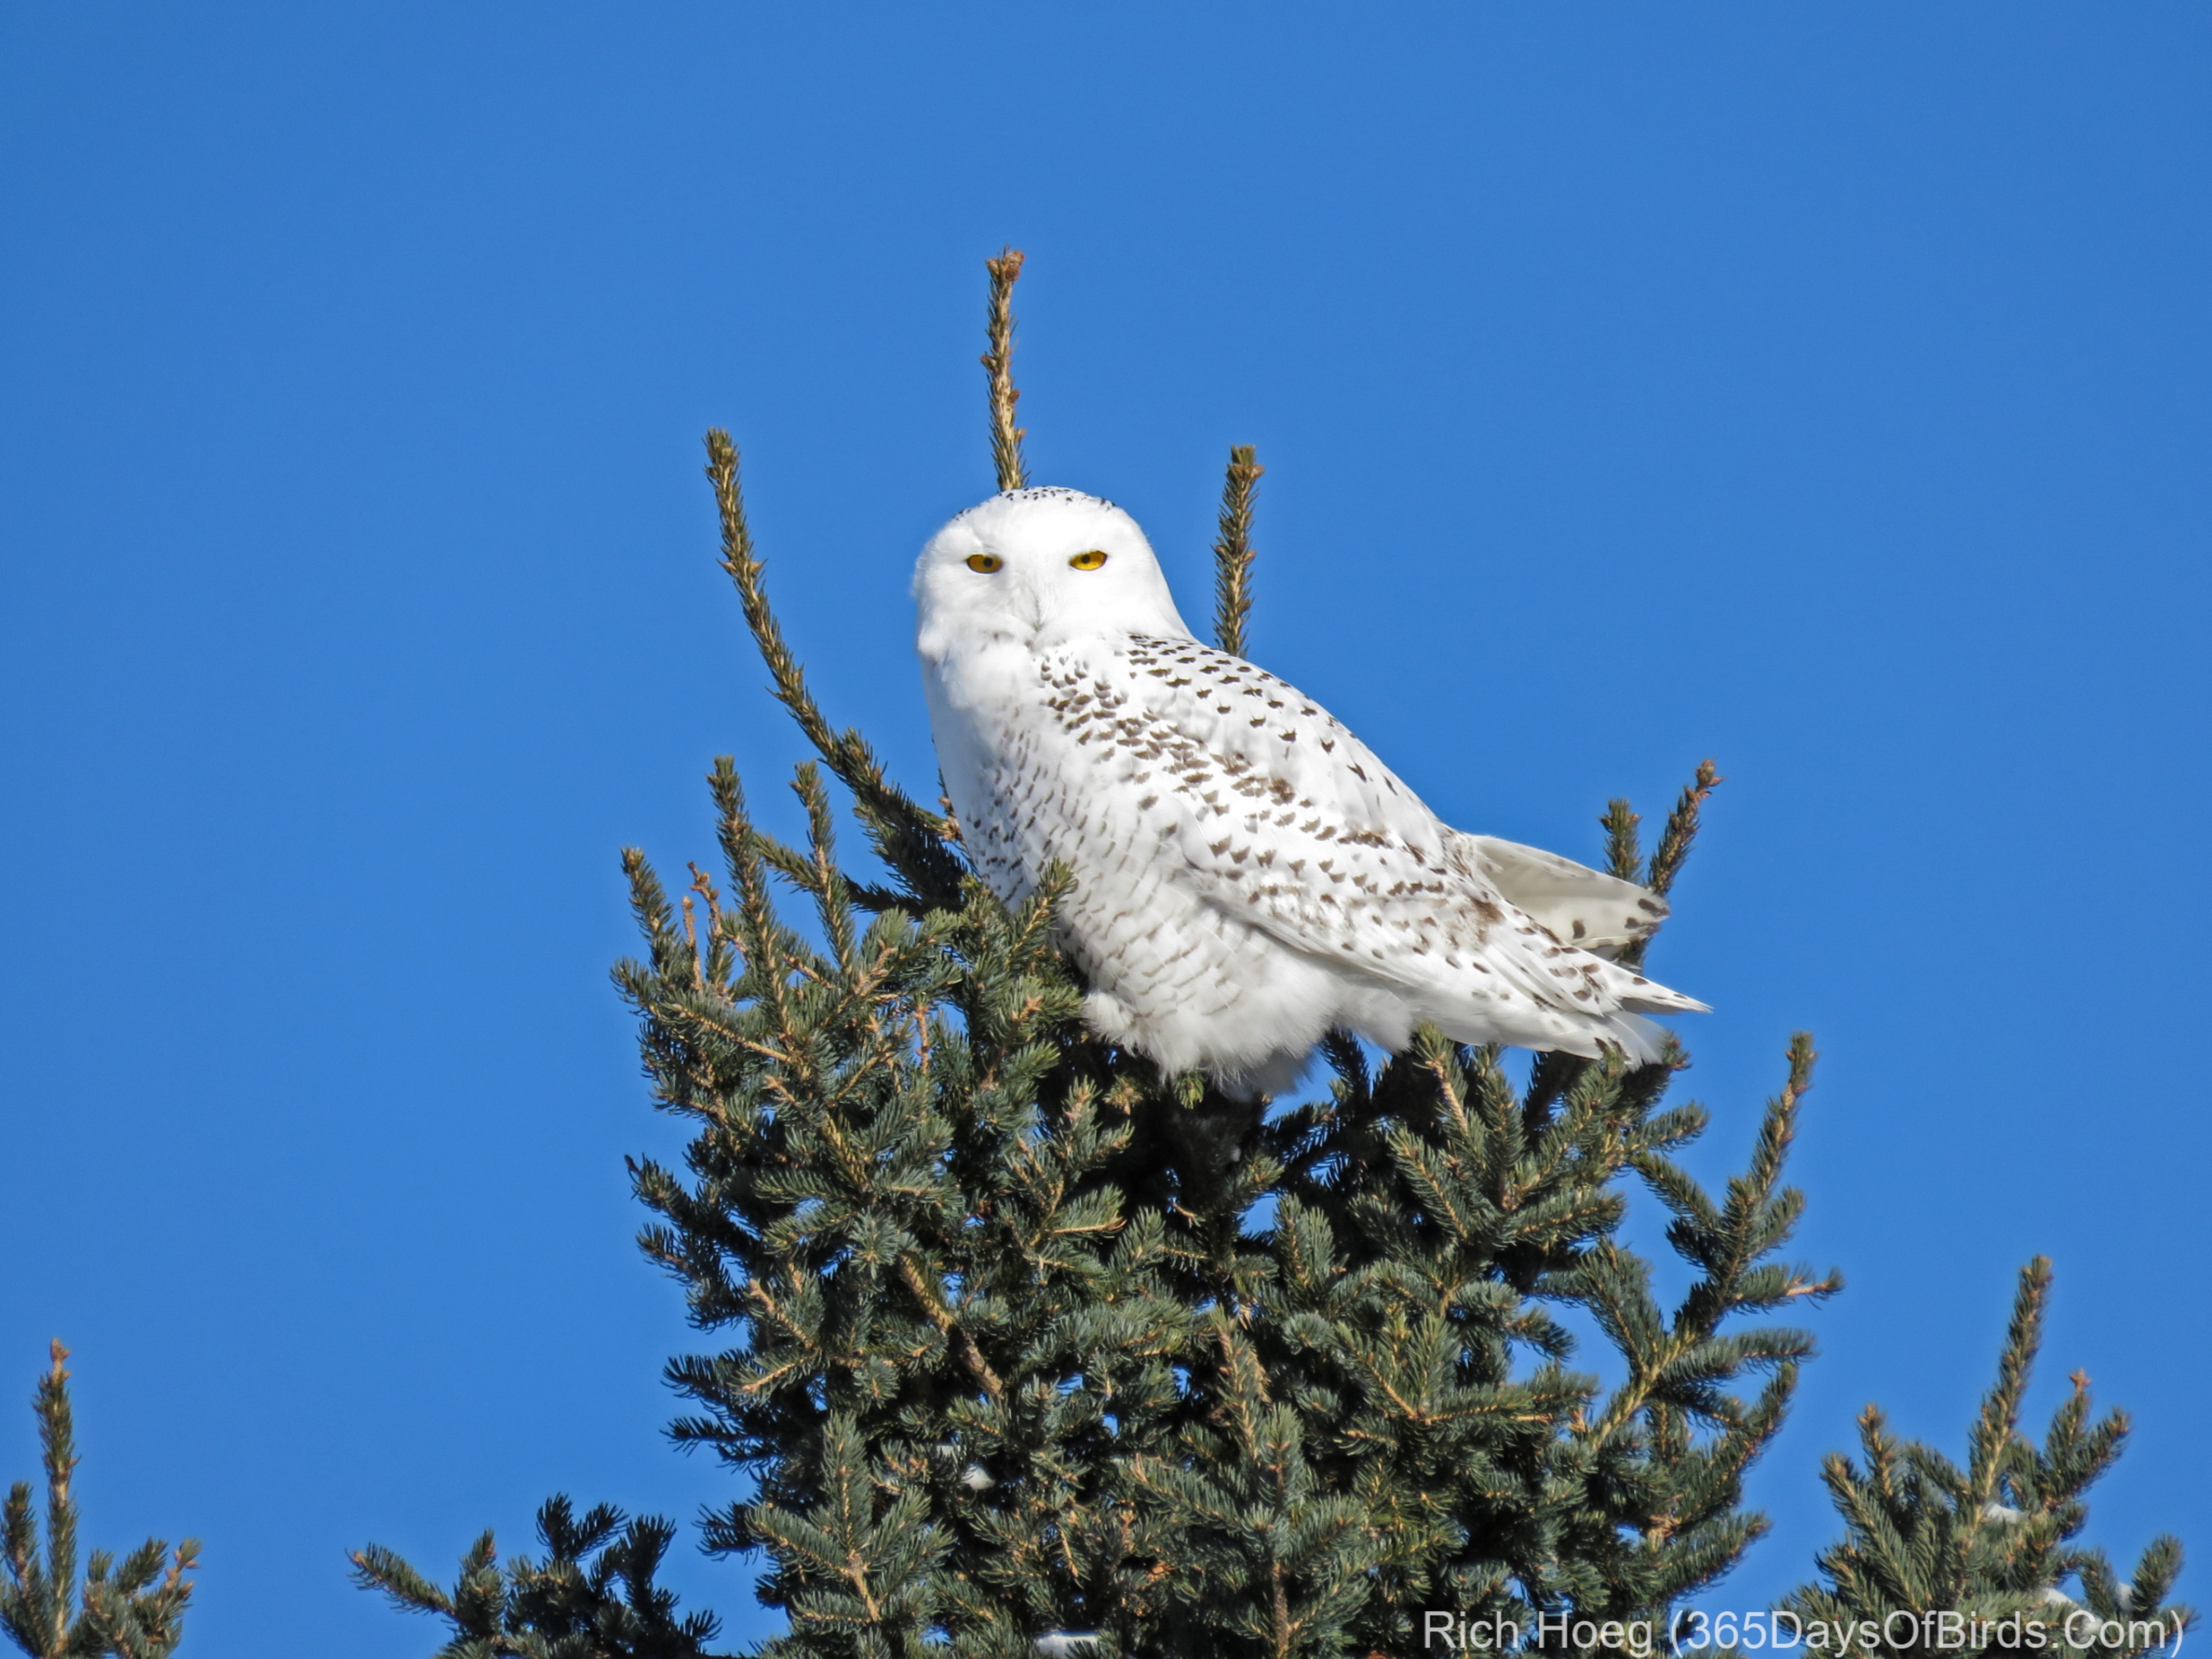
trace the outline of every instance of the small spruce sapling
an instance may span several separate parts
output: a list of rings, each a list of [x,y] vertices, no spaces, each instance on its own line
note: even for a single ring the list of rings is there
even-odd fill
[[[33,1395],[46,1488],[43,1549],[29,1482],[15,1483],[0,1513],[0,1549],[4,1549],[4,1577],[0,1577],[0,1626],[23,1654],[41,1659],[165,1659],[181,1640],[183,1615],[191,1595],[199,1541],[187,1538],[171,1553],[166,1540],[150,1538],[118,1564],[109,1552],[93,1551],[86,1559],[82,1583],[77,1582],[78,1516],[71,1487],[76,1464],[66,1350],[58,1340],[50,1346],[50,1365]]]
[[[566,1494],[543,1504],[536,1519],[543,1559],[517,1555],[501,1568],[491,1531],[483,1532],[463,1558],[453,1588],[441,1589],[391,1551],[372,1545],[352,1554],[355,1580],[362,1588],[380,1590],[402,1609],[433,1614],[446,1621],[451,1638],[439,1649],[440,1659],[716,1659],[706,1650],[720,1627],[712,1613],[678,1614],[676,1595],[655,1584],[655,1574],[678,1529],[657,1516],[629,1519],[613,1505],[597,1505],[578,1518]]]
[[[2051,1279],[2050,1262],[2039,1256],[2023,1269],[1996,1382],[1972,1424],[1963,1469],[1932,1446],[1894,1438],[1877,1406],[1860,1416],[1863,1466],[1838,1452],[1825,1459],[1822,1477],[1845,1525],[1845,1536],[1816,1558],[1820,1581],[1797,1589],[1781,1605],[1805,1622],[1855,1632],[1850,1650],[1872,1659],[1924,1656],[1936,1644],[1960,1659],[2030,1651],[2122,1659],[2177,1644],[2195,1613],[2168,1598],[2182,1563],[2179,1541],[2163,1535],[2147,1547],[2129,1581],[2119,1582],[2104,1551],[2072,1545],[2087,1522],[2087,1489],[2118,1461],[2130,1424],[2118,1408],[2092,1422],[2087,1377],[2077,1370],[2040,1446],[2017,1431],[2021,1406],[2039,1341]],[[2070,1577],[2079,1595],[2061,1588]]]

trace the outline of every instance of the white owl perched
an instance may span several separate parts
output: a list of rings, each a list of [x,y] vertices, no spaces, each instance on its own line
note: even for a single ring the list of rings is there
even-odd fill
[[[957,515],[930,540],[916,565],[917,646],[944,781],[978,873],[1004,899],[1025,897],[1054,860],[1075,877],[1058,920],[1091,988],[1085,1011],[1097,1030],[1175,1072],[1199,1068],[1245,1097],[1286,1088],[1328,1030],[1345,1026],[1395,1051],[1426,1020],[1458,1041],[1657,1059],[1663,1033],[1642,1015],[1705,1007],[1605,958],[1659,926],[1667,907],[1640,887],[1538,850],[1452,830],[1328,712],[1279,679],[1198,641],[1179,616],[1155,556],[1136,523],[1112,503],[1065,489],[1008,491]]]

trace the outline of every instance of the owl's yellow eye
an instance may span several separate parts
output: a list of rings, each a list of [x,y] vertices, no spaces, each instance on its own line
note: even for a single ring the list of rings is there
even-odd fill
[[[1103,550],[1091,550],[1081,553],[1070,559],[1069,562],[1072,568],[1087,571],[1100,568],[1107,561],[1108,556]]]
[[[979,553],[969,556],[965,562],[969,568],[980,574],[994,574],[1002,568],[1003,561],[996,556]]]

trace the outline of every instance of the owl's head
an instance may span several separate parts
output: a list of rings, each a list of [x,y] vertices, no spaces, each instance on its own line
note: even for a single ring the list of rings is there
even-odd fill
[[[1188,638],[1153,552],[1133,520],[1109,501],[1062,488],[1037,488],[1004,492],[957,515],[928,542],[917,562],[913,585],[918,609],[918,646],[933,657],[993,637],[1012,638],[1036,646],[1096,635],[1132,633]]]

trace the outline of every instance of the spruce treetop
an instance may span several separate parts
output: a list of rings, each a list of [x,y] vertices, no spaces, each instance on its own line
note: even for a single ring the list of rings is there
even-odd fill
[[[182,1617],[190,1601],[199,1543],[188,1538],[171,1552],[165,1540],[149,1539],[118,1562],[109,1552],[94,1550],[84,1559],[82,1581],[78,1576],[78,1514],[72,1486],[77,1464],[66,1350],[58,1339],[50,1345],[50,1362],[33,1397],[46,1486],[42,1536],[31,1482],[15,1483],[0,1513],[0,1629],[30,1659],[167,1659],[181,1640]]]

